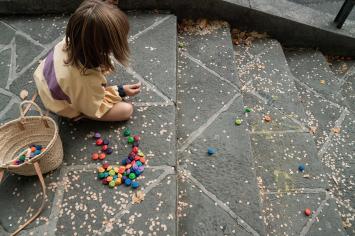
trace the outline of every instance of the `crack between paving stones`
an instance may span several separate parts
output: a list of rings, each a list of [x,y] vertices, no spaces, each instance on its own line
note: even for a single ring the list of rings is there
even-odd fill
[[[7,113],[12,107],[15,103],[20,102],[15,98],[11,98],[10,102],[9,102],[6,106],[0,113],[0,120],[4,120],[3,119]]]
[[[274,104],[269,102],[269,101],[257,92],[256,93],[255,89],[251,91],[247,91],[247,93],[249,93],[256,97],[264,102],[264,104],[270,106],[275,109],[279,111],[281,114],[285,116],[290,120],[301,127],[302,128],[304,132],[308,133],[309,131],[309,129],[300,121],[292,117],[291,117],[278,107],[274,106]]]
[[[244,220],[239,216],[232,211],[227,205],[220,200],[212,193],[207,190],[198,180],[193,177],[192,177],[190,173],[189,173],[186,175],[189,180],[194,184],[208,197],[212,200],[224,211],[228,214],[235,220],[238,225],[248,232],[255,236],[259,236],[259,233],[255,230],[248,224],[247,224],[245,220]],[[184,172],[187,173],[187,171]]]
[[[298,189],[292,189],[288,191],[273,191],[265,190],[264,193],[266,195],[270,195],[287,194],[312,194],[323,193],[328,192],[325,189],[321,188],[302,188]]]
[[[327,202],[330,198],[330,194],[327,192],[326,191],[326,196],[324,200],[322,201],[320,205],[312,216],[313,217],[309,220],[307,222],[303,229],[301,230],[300,235],[301,236],[305,236],[308,232],[316,220],[316,219],[320,213],[321,213]]]
[[[18,73],[15,71],[11,78],[9,77],[7,84],[5,88],[8,89],[15,80],[17,79],[29,69],[33,64],[37,62],[51,50],[57,43],[63,39],[63,35],[61,35],[49,44],[47,46],[42,52],[38,55],[28,64]],[[14,64],[10,65],[13,66],[14,66]],[[16,71],[16,68],[15,69]]]
[[[46,229],[56,229],[56,226],[59,219],[58,215],[60,210],[64,195],[64,184],[60,184],[58,188],[56,190],[54,194],[53,202],[51,212],[49,217],[48,218],[48,224],[43,224],[37,227],[32,228],[27,230],[23,230],[23,232],[34,233],[39,234],[43,233]],[[61,182],[66,175],[71,171],[74,171],[80,169],[84,172],[91,171],[95,170],[97,168],[97,164],[90,164],[88,165],[77,165],[63,166],[60,171],[59,179]],[[56,232],[48,232],[47,230],[48,236],[54,236]]]
[[[165,17],[160,20],[155,22],[151,25],[143,30],[139,32],[133,36],[131,36],[128,40],[128,42],[131,42],[139,38],[140,36],[153,29],[168,19],[171,18],[171,15],[169,15]]]
[[[209,118],[206,123],[205,123],[202,125],[197,129],[191,133],[187,139],[183,142],[181,146],[178,150],[178,152],[182,152],[197,138],[216,120],[219,116],[221,114],[228,110],[229,108],[237,98],[241,96],[241,94],[237,93],[239,94],[235,94],[231,100],[229,100],[227,104],[223,105],[223,107],[210,117]]]
[[[340,95],[342,91],[341,87],[344,85],[351,76],[355,75],[355,65],[353,65],[342,77],[341,79],[340,77],[339,90],[335,95],[336,96]]]
[[[12,40],[11,41],[9,44],[4,45],[0,45],[0,46],[4,46],[0,49],[0,53],[6,50],[11,48],[11,44]]]
[[[142,83],[146,85],[146,87],[153,91],[154,92],[166,102],[166,104],[172,105],[174,104],[170,98],[161,91],[153,84],[147,81],[138,73],[130,67],[126,68],[124,67],[127,73],[131,75]]]
[[[334,135],[336,134],[331,131],[329,134],[327,139],[321,148],[318,153],[318,158],[320,158],[321,159],[328,149],[329,148]],[[345,118],[349,113],[349,112],[346,107],[342,112],[339,117],[335,122],[334,128],[341,128],[342,124],[345,119]]]
[[[344,74],[342,78],[340,78],[340,79],[342,83],[340,84],[340,88],[347,80],[347,79],[355,74],[355,65],[351,66],[349,70]]]
[[[32,38],[31,36],[20,30],[16,30],[16,31],[15,35],[19,35],[23,37],[32,43],[38,46],[43,48],[43,49],[47,48],[45,46]]]
[[[328,102],[332,105],[338,108],[345,109],[345,107],[341,106],[341,105],[330,100],[326,98],[315,90],[309,86],[298,79],[294,77],[293,76],[294,81],[298,83],[309,91],[313,93],[316,97],[322,98],[324,100]]]
[[[8,74],[6,89],[9,89],[9,87],[14,80],[15,80],[16,72],[16,49],[15,38],[13,38],[10,43],[11,52],[10,61],[10,66]]]
[[[216,72],[213,70],[207,67],[203,62],[198,59],[197,59],[192,56],[187,52],[181,52],[181,54],[193,62],[197,64],[203,68],[211,74],[218,78],[219,79],[227,83],[233,87],[234,88],[238,90],[234,92],[240,91],[238,86],[234,84],[230,81],[224,78]]]
[[[6,95],[6,96],[19,100],[17,101],[21,101],[21,99],[15,94],[14,94],[10,91],[6,90],[2,88],[0,88],[0,94]]]
[[[171,103],[167,102],[132,102],[132,104],[136,107],[144,107],[161,106],[171,106],[175,105],[172,101]]]
[[[159,185],[167,176],[175,174],[174,170],[171,170],[170,168],[165,170],[164,169],[164,173],[160,175],[157,179],[157,181],[151,184],[146,188],[144,190],[144,194],[146,195],[153,189]],[[124,216],[127,212],[128,214],[130,209],[133,205],[131,201],[130,203],[128,203],[125,209],[121,210],[115,215],[111,218],[114,220],[110,222],[113,223],[119,223],[118,220],[120,220],[122,216]],[[105,226],[104,226],[102,228],[97,231],[100,232],[104,232],[104,234],[109,233],[111,232],[105,232]],[[97,235],[98,235],[98,233],[94,234]]]
[[[267,135],[272,134],[270,135],[274,134],[278,134],[295,133],[307,133],[309,132],[302,129],[298,129],[300,130],[288,130],[272,131],[249,131],[250,134],[269,134]]]

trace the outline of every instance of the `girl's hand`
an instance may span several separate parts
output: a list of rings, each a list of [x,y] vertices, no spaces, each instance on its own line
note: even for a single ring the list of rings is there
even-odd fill
[[[141,83],[135,83],[137,84],[125,85],[124,84],[123,88],[127,96],[134,96],[138,94],[140,92],[141,88]]]

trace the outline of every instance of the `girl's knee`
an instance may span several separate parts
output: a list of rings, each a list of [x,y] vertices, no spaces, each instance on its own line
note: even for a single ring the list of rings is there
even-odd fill
[[[133,113],[133,105],[129,103],[125,103],[124,108],[122,113],[124,114],[124,118],[127,120],[130,119],[130,118]]]

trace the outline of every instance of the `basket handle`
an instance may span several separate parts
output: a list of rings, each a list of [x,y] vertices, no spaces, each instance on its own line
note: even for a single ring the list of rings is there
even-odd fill
[[[11,233],[11,236],[15,236],[16,235],[28,225],[39,216],[43,209],[44,208],[47,197],[46,191],[46,187],[42,173],[38,162],[34,162],[33,165],[37,175],[38,175],[42,189],[43,194],[41,206],[40,207],[34,215],[26,222],[18,228],[15,232]]]
[[[40,107],[34,102],[29,100],[24,100],[26,101],[22,101],[20,104],[20,115],[22,119],[24,118],[26,114],[25,113],[24,108],[23,110],[23,105],[28,104],[33,105],[39,113],[41,117],[43,117],[43,113]]]
[[[24,130],[23,123],[23,122],[25,118],[26,113],[24,109],[23,110],[23,105],[28,104],[29,104],[30,107],[32,104],[40,115],[46,128],[49,128],[49,126],[46,120],[42,118],[44,118],[44,117],[43,113],[40,107],[34,102],[29,100],[24,100],[26,101],[21,102],[19,107],[20,111],[20,118],[22,127]]]

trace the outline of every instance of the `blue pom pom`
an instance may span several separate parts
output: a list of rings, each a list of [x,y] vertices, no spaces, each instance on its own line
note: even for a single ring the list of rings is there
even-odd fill
[[[135,181],[134,180],[131,184],[132,188],[135,189],[139,187],[139,183]]]
[[[138,167],[143,165],[142,164],[140,161],[139,161],[137,161],[136,164]]]
[[[304,164],[300,164],[298,168],[299,171],[302,172],[306,169],[305,168]]]
[[[125,185],[128,186],[130,186],[132,181],[128,178],[125,180]]]
[[[207,155],[212,155],[216,153],[216,149],[214,148],[209,147],[207,153],[209,154]]]

